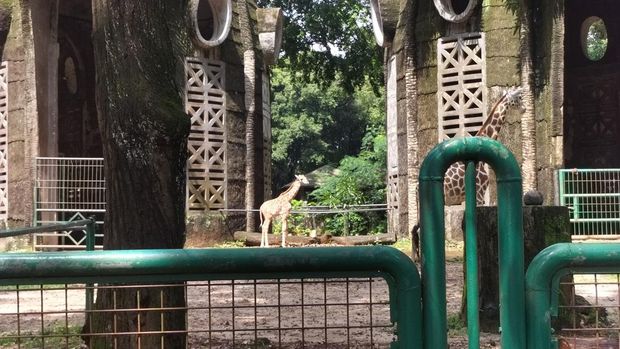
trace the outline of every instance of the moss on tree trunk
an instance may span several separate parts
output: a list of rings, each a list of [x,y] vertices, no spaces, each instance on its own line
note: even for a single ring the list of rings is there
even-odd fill
[[[183,107],[184,59],[191,47],[186,24],[187,0],[126,1],[122,0],[93,0],[93,44],[95,52],[97,109],[103,144],[107,197],[107,208],[104,230],[104,249],[182,248],[185,238],[185,171],[187,152],[187,140],[190,124]],[[140,311],[142,312],[95,313],[84,329],[102,332],[160,331],[163,317],[165,330],[185,330],[185,312]],[[130,290],[119,289],[99,290],[95,309],[130,308],[144,308],[159,307],[162,299],[166,306],[184,307],[184,287],[171,288]],[[109,336],[91,338],[91,348],[135,348],[139,346],[143,348],[185,348],[185,335],[165,335],[163,342],[160,335],[139,336],[131,335],[114,338]]]

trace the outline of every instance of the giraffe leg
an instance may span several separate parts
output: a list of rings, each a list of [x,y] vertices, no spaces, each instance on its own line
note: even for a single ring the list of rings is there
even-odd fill
[[[265,217],[265,221],[263,222],[261,236],[261,247],[269,247],[268,234],[268,232],[271,220],[270,218]]]
[[[287,226],[287,215],[283,216],[282,217],[282,247],[285,247],[286,245]]]

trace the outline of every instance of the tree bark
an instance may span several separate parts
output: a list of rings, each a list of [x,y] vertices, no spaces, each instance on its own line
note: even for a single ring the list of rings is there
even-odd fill
[[[257,167],[256,164],[256,145],[257,139],[256,134],[257,130],[256,121],[256,91],[257,87],[256,70],[256,55],[254,49],[253,30],[250,24],[250,11],[247,1],[238,1],[238,10],[242,35],[242,42],[244,53],[244,73],[245,79],[244,84],[246,119],[246,131],[245,135],[246,147],[246,189],[245,193],[246,215],[246,231],[251,232],[256,228],[256,213],[253,211],[256,207],[256,183],[255,176]]]
[[[417,71],[415,63],[416,56],[415,37],[415,21],[414,17],[417,12],[417,2],[412,2],[407,6],[406,21],[406,26],[407,34],[405,37],[405,78],[406,100],[407,138],[407,168],[408,176],[407,180],[408,214],[408,219],[407,232],[413,232],[414,226],[419,223],[418,214],[418,181],[419,171],[418,136],[417,103]]]
[[[520,51],[522,96],[522,100],[524,111],[521,122],[523,146],[522,147],[522,165],[523,191],[526,192],[538,189],[537,176],[536,151],[536,128],[534,95],[532,91],[533,78],[532,51],[531,13],[529,10],[528,1],[521,1]]]
[[[187,0],[153,0],[147,1],[93,0],[93,41],[96,65],[96,91],[98,118],[102,137],[107,191],[107,207],[104,229],[104,249],[182,248],[185,238],[185,172],[190,121],[183,109],[184,59],[191,47],[186,24],[187,12]],[[91,317],[91,330],[108,332],[161,331],[161,320],[165,330],[185,330],[185,312],[142,311],[138,312],[97,313]],[[184,287],[151,289],[99,289],[95,309],[132,308],[150,308],[162,306],[184,307]],[[139,346],[143,348],[185,348],[185,335],[164,335],[152,335],[102,336],[91,339],[91,348],[135,348]]]

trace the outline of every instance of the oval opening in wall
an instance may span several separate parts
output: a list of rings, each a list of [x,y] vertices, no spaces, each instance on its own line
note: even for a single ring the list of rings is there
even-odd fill
[[[582,23],[581,30],[581,44],[584,55],[591,61],[598,61],[602,59],[607,51],[608,41],[607,29],[603,20],[599,17],[595,16],[590,16]]]
[[[479,0],[433,0],[435,6],[437,10],[441,17],[450,22],[458,23],[466,21],[473,13],[473,11],[477,4]]]
[[[232,4],[231,0],[191,0],[190,7],[193,26],[193,36],[197,44],[204,48],[214,47],[222,43],[228,35],[232,19]]]

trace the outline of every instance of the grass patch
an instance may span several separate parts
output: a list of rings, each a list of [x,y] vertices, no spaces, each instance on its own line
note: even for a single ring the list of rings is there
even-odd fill
[[[467,334],[467,329],[464,322],[460,317],[458,313],[448,314],[447,320],[448,334],[450,336],[463,336]]]
[[[233,241],[228,241],[216,244],[214,247],[221,248],[240,248],[245,247],[245,241],[239,240],[235,240]]]
[[[406,254],[411,257],[412,255],[412,243],[411,239],[407,238],[403,238],[403,239],[396,240],[398,241],[392,245],[391,246]]]
[[[21,348],[28,349],[40,348],[44,347],[51,348],[59,348],[63,347],[74,348],[80,347],[82,343],[80,336],[81,330],[81,326],[71,326],[67,327],[60,325],[52,325],[44,330],[42,334],[38,332],[22,332],[19,340],[16,333],[3,333],[3,337],[0,340],[0,347],[11,346],[17,345],[19,343]]]

